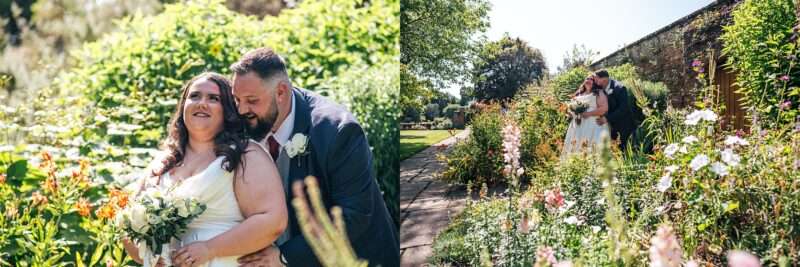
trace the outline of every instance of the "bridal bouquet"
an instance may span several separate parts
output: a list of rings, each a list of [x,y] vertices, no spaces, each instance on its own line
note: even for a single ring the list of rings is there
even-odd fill
[[[572,99],[567,105],[570,111],[576,116],[575,120],[578,125],[581,123],[581,119],[580,115],[588,110],[589,106],[589,104],[585,102],[581,101],[576,100],[578,99]]]
[[[155,266],[159,259],[163,259],[167,266],[171,265],[170,256],[170,243],[173,238],[179,238],[185,231],[189,223],[206,210],[205,205],[193,199],[174,197],[155,188],[151,188],[141,194],[129,205],[116,216],[116,223],[131,240],[140,247],[139,256],[146,262],[145,266]],[[147,250],[143,252],[141,244],[146,245]]]

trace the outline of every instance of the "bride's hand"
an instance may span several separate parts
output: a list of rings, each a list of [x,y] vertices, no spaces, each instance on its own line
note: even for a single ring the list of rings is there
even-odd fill
[[[187,245],[177,250],[173,255],[172,259],[173,265],[178,266],[197,266],[201,264],[205,263],[209,261],[214,257],[212,252],[208,246],[206,242],[194,242]]]

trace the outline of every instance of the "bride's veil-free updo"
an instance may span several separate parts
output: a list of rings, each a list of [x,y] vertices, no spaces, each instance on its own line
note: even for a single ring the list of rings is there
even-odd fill
[[[152,169],[152,175],[158,177],[169,171],[176,166],[184,159],[186,147],[188,143],[189,135],[183,116],[184,105],[190,88],[195,82],[205,79],[214,83],[220,88],[220,99],[223,109],[223,130],[216,135],[214,140],[215,146],[214,151],[217,156],[224,156],[222,167],[227,171],[234,171],[240,164],[244,164],[242,157],[248,144],[245,132],[244,120],[239,116],[232,93],[231,82],[223,75],[212,72],[204,72],[194,77],[183,86],[181,96],[169,123],[167,137],[162,144],[162,149],[166,153],[161,160],[160,166]]]

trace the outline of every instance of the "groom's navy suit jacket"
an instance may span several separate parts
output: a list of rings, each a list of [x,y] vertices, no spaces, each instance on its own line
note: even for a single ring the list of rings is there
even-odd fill
[[[372,167],[372,154],[364,131],[352,114],[343,107],[316,93],[304,89],[294,88],[293,93],[295,100],[295,122],[291,137],[298,133],[305,134],[309,138],[308,154],[295,156],[291,161],[288,187],[310,175],[318,179],[323,200],[328,209],[334,206],[341,207],[349,239],[358,257],[369,261],[369,266],[399,266],[399,244],[398,231],[391,218],[378,187]],[[290,239],[279,247],[290,266],[319,266],[320,264],[301,232],[294,207],[289,205],[289,227],[291,235]],[[290,189],[289,204],[294,196]]]
[[[609,108],[607,114],[605,115],[610,125],[612,138],[620,134],[623,138],[626,138],[632,134],[640,125],[644,117],[640,107],[630,99],[627,88],[616,80],[609,79],[609,86],[612,90],[611,94],[608,95],[608,104]]]

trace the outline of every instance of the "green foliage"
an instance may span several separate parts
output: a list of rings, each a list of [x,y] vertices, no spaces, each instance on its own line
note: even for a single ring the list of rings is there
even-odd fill
[[[390,61],[381,65],[377,65],[369,68],[361,68],[355,67],[334,80],[330,86],[330,92],[333,98],[346,106],[354,114],[366,133],[368,141],[372,149],[374,170],[385,201],[389,210],[395,221],[399,226],[399,120],[400,113],[397,108],[399,91],[399,64],[395,61]]]
[[[407,65],[401,65],[401,87],[399,109],[406,111],[412,112],[411,110],[418,112],[424,108],[423,103],[433,95],[431,83],[428,81],[419,79],[409,71]]]
[[[504,121],[513,120],[518,124],[521,130],[521,138],[520,157],[526,169],[536,169],[551,165],[551,162],[559,157],[562,142],[565,135],[567,126],[566,117],[559,109],[561,104],[552,96],[535,96],[517,102],[505,115],[501,113],[499,105],[491,105],[476,113],[471,121],[469,138],[456,144],[452,152],[446,159],[446,168],[442,175],[445,180],[453,182],[479,184],[486,183],[490,185],[508,182],[502,173],[503,157],[501,130]]]
[[[504,118],[500,111],[499,105],[492,105],[487,107],[472,119],[469,138],[456,144],[451,153],[446,159],[446,168],[442,174],[442,178],[447,181],[466,184],[471,181],[474,184],[497,184],[503,181],[502,168],[503,162],[502,139],[500,135],[502,124]]]
[[[251,30],[258,30],[257,36],[241,36],[237,38],[263,41],[266,46],[271,47],[285,57],[289,68],[289,74],[293,81],[299,85],[313,90],[326,81],[348,71],[351,66],[364,63],[369,66],[383,64],[389,60],[396,60],[400,52],[400,23],[399,18],[400,6],[397,0],[374,1],[367,2],[362,0],[322,0],[320,1],[301,1],[296,8],[283,10],[279,16],[275,17],[268,16]],[[233,53],[233,57],[238,57],[239,53]],[[235,24],[231,27],[245,27]]]
[[[542,53],[537,49],[529,46],[527,42],[519,38],[513,38],[505,36],[499,40],[487,43],[483,46],[477,58],[473,63],[472,80],[474,87],[473,93],[476,99],[483,100],[505,100],[513,98],[519,90],[534,82],[540,82],[547,72],[546,64]]]
[[[550,80],[549,81],[548,86],[553,89],[554,93],[558,98],[559,101],[566,101],[570,99],[573,94],[577,91],[577,89],[587,76],[591,74],[591,71],[585,67],[577,67],[565,71]]]
[[[446,82],[458,82],[468,71],[468,63],[477,51],[478,44],[475,37],[488,29],[490,2],[485,0],[401,0],[400,24],[401,32],[401,63],[409,68],[409,73],[421,80],[433,81],[436,85],[441,87]]]
[[[792,101],[793,108],[800,99],[800,69],[796,66],[800,52],[796,38],[797,34],[792,31],[797,22],[795,14],[795,0],[747,0],[736,6],[732,12],[733,24],[724,27],[724,32],[720,37],[723,42],[723,54],[727,56],[727,66],[737,73],[737,83],[743,96],[742,102],[745,106],[754,108],[758,113],[763,114],[772,121],[794,121],[794,116],[780,116],[782,112],[780,104],[787,100]]]
[[[114,224],[109,220],[114,214],[95,212],[97,207],[107,205],[112,197],[105,197],[106,193],[111,186],[100,182],[98,172],[89,166],[88,161],[74,162],[59,158],[54,158],[48,153],[41,153],[38,166],[5,152],[0,154],[0,202],[0,210],[0,266],[69,266],[77,261],[91,266],[103,263],[118,265],[131,263],[130,259],[125,256],[117,235],[113,234]]]

